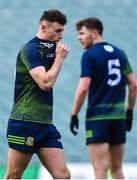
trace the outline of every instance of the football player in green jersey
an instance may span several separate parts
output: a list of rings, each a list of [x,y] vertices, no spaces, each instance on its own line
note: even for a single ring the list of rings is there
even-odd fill
[[[5,179],[20,179],[24,171],[28,165],[32,157],[33,153],[36,153],[44,166],[50,173],[54,179],[66,179],[70,178],[70,173],[67,167],[65,162],[64,153],[61,141],[61,136],[56,128],[53,123],[52,115],[53,111],[53,86],[57,78],[63,62],[67,55],[69,51],[68,47],[65,45],[58,42],[63,38],[64,26],[67,22],[66,16],[60,11],[53,9],[44,11],[42,15],[39,22],[39,27],[38,32],[35,37],[25,44],[18,53],[16,67],[15,89],[14,98],[14,102],[10,116],[8,124],[7,135],[9,146],[7,168]]]

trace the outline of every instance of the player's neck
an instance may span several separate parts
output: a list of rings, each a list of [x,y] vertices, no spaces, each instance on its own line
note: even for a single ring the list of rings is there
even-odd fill
[[[39,32],[35,35],[40,39],[45,40],[51,40],[49,39],[45,36],[46,35]]]
[[[98,43],[103,42],[103,38],[100,36],[98,36],[95,40],[94,38],[94,43],[92,44],[94,44]]]

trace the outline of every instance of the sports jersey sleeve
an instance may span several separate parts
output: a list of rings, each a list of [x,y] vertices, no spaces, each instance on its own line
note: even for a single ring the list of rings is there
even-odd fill
[[[37,48],[32,46],[28,46],[30,47],[24,47],[21,51],[21,57],[22,61],[28,70],[29,71],[34,68],[38,67],[39,66],[44,66],[41,59],[41,55]]]
[[[81,77],[91,77],[93,73],[92,60],[90,56],[89,55],[88,51],[85,51],[82,56],[81,63]]]
[[[127,57],[126,53],[123,51],[122,52],[125,59],[124,73],[125,77],[126,76],[129,74],[133,72],[133,71]]]

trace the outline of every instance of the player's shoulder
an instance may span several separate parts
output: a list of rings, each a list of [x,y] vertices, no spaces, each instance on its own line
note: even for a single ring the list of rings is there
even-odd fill
[[[82,59],[83,57],[84,59],[92,56],[90,48],[87,49],[86,48],[82,55]]]
[[[102,41],[101,43],[97,43],[95,44],[91,47],[86,49],[83,54],[84,56],[97,57],[95,56],[101,53],[98,53],[102,51]]]
[[[33,46],[44,49],[51,50],[56,48],[56,43],[53,41],[41,39],[35,36],[35,37],[27,43],[31,44],[31,46]]]
[[[31,40],[27,42],[23,45],[22,46],[19,51],[19,54],[26,56],[27,55],[34,55],[35,53],[35,55],[38,54],[39,54],[37,46],[37,44],[33,44],[34,40],[33,39],[35,38],[31,39]]]
[[[106,44],[104,44],[104,48],[109,51],[115,50],[113,51],[119,51],[119,53],[125,53],[125,51],[121,48],[116,45],[115,45],[111,43],[106,42]]]
[[[112,53],[114,53],[120,56],[127,57],[126,52],[121,48],[116,45],[112,44],[107,42],[107,43],[103,45],[103,47],[105,50],[106,51]]]
[[[127,59],[127,55],[124,49],[120,48],[121,47],[114,46],[114,49],[117,54],[120,58]]]
[[[40,40],[39,38],[35,37],[33,38],[27,42],[21,47],[20,52],[20,53],[24,52],[28,54],[29,53],[30,55],[31,51],[33,53],[38,53],[42,50],[45,49],[43,50],[49,51],[50,48],[54,46],[51,44],[49,45],[47,42],[47,41]]]
[[[55,50],[56,46],[56,43],[52,41],[40,39],[39,38],[35,36],[34,38],[30,40],[24,45],[23,46],[22,48],[30,49],[34,49],[32,50],[37,49],[43,49],[48,51],[53,50]]]

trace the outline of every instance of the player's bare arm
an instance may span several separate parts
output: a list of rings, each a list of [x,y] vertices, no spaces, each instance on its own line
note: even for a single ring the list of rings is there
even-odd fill
[[[75,96],[74,103],[73,107],[72,112],[71,114],[73,115],[77,115],[81,108],[83,104],[89,88],[89,86],[91,82],[91,78],[87,77],[83,77],[85,78],[80,78],[79,84],[77,88]]]
[[[128,106],[127,104],[128,108],[129,109],[133,109],[134,107],[137,95],[137,83],[135,77],[136,76],[132,73],[131,73],[127,76],[128,88]]]
[[[50,70],[49,71],[45,71],[47,70],[42,66],[37,67],[31,70],[30,69],[30,73],[32,77],[42,90],[49,91],[52,87],[55,82],[59,72],[61,68],[61,66],[63,62],[70,50],[69,49],[66,45],[59,43],[58,42],[56,49],[56,57],[54,62]]]

